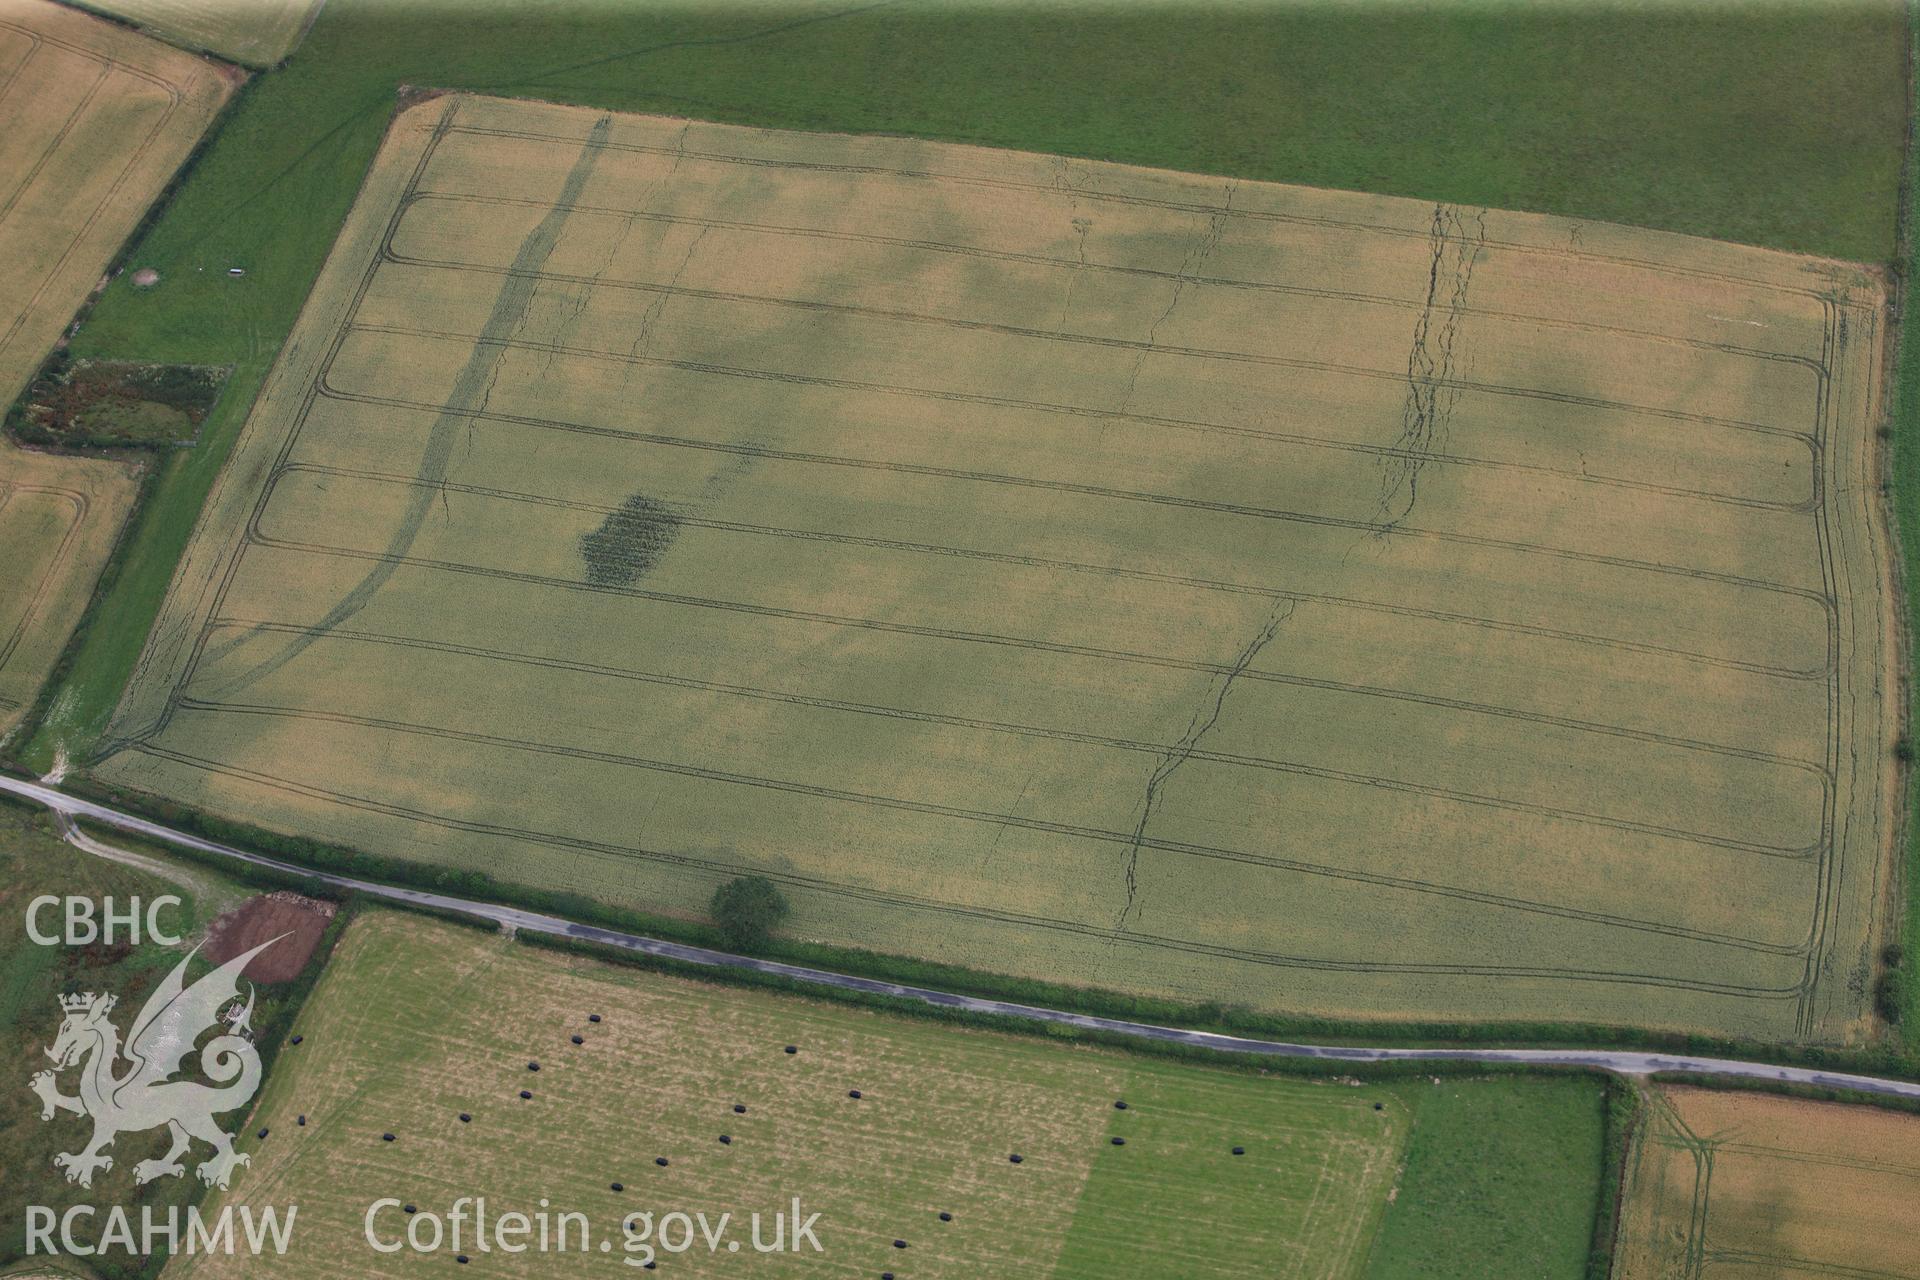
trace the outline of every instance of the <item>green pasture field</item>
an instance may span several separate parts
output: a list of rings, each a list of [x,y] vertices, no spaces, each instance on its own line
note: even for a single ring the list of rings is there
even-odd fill
[[[1588,1264],[1600,1194],[1594,1170],[1604,1165],[1604,1100],[1589,1080],[1511,1077],[1491,1080],[1445,1079],[1422,1090],[1398,1191],[1369,1260],[1366,1280],[1478,1280],[1482,1277],[1581,1276]]]
[[[80,754],[103,729],[130,673],[201,504],[354,196],[402,84],[455,87],[772,126],[913,134],[1205,172],[1603,219],[1867,261],[1890,258],[1904,122],[1899,4],[1646,7],[1625,23],[1614,7],[1479,5],[1450,7],[1241,5],[1202,15],[1182,6],[974,8],[943,4],[747,5],[501,4],[492,9],[329,0],[292,64],[257,81],[134,257],[164,273],[152,294],[113,284],[75,344],[82,355],[236,367],[233,379],[197,450],[168,458],[118,578],[62,689],[60,720],[23,753],[43,770],[60,742]],[[821,66],[863,68],[858,77],[820,75]]]
[[[362,1238],[367,1207],[384,1196],[442,1216],[460,1195],[485,1195],[497,1213],[538,1203],[587,1215],[597,1236],[635,1212],[746,1213],[795,1196],[821,1213],[822,1258],[661,1256],[659,1269],[679,1274],[1011,1275],[1362,1276],[1376,1235],[1391,1240],[1404,1203],[1424,1227],[1437,1200],[1418,1170],[1455,1140],[1553,1172],[1551,1189],[1571,1192],[1570,1221],[1598,1183],[1597,1157],[1580,1181],[1557,1172],[1595,1155],[1584,1131],[1563,1119],[1599,1094],[1597,1082],[1317,1082],[1185,1064],[671,977],[531,948],[458,926],[369,912],[350,925],[249,1125],[270,1133],[244,1143],[254,1162],[221,1203],[300,1204],[300,1240],[281,1266],[284,1274],[412,1275],[451,1258],[374,1254]],[[1544,1221],[1521,1205],[1543,1187],[1508,1178],[1452,1228],[1442,1247],[1489,1263],[1480,1276],[1573,1280],[1585,1264],[1546,1245],[1527,1255],[1504,1248],[1488,1221],[1502,1213]],[[580,1274],[578,1257],[484,1254],[467,1247],[472,1274]],[[1448,1116],[1484,1088],[1487,1134],[1468,1136]],[[238,1275],[242,1259],[176,1260],[170,1275]],[[384,1240],[406,1221],[396,1205],[374,1219]]]

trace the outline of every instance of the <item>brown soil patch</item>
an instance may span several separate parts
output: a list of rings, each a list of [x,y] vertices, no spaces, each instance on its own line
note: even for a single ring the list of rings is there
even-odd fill
[[[207,958],[218,965],[272,938],[289,935],[250,962],[241,976],[256,982],[284,982],[301,974],[336,909],[334,904],[283,890],[251,899],[217,918],[210,927],[204,949]]]

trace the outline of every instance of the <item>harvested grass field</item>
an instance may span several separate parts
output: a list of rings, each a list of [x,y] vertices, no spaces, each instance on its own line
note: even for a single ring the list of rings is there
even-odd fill
[[[1920,1254],[1913,1239],[1914,1205],[1920,1192],[1920,1118],[1868,1107],[1688,1088],[1659,1090],[1630,1168],[1614,1280],[1660,1280],[1674,1276],[1760,1280],[1834,1276],[1903,1280],[1920,1278]]]
[[[1860,268],[1615,227],[900,140],[795,135],[452,95],[401,113],[203,517],[106,743],[104,778],[268,826],[633,907],[697,914],[717,881],[753,869],[785,883],[799,935],[1063,981],[1333,1015],[1583,1020],[1834,1041],[1854,1035],[1886,839],[1886,564],[1871,501],[1881,290]]]
[[[9,285],[0,299],[0,400],[12,401],[52,347],[138,220],[194,146],[237,83],[237,75],[110,23],[44,0],[0,0],[0,204],[0,270]]]
[[[234,84],[206,63],[108,23],[41,0],[0,0],[0,279],[0,404],[11,401],[30,379],[139,218],[208,125]],[[134,470],[121,462],[28,453],[0,437],[0,544],[9,556],[0,580],[0,737],[11,730],[33,698],[83,609],[136,491]]]
[[[254,67],[266,67],[282,61],[295,50],[325,0],[84,0],[83,6],[123,20],[162,40]]]
[[[452,925],[375,912],[351,924],[298,1024],[304,1043],[281,1053],[241,1145],[253,1158],[229,1200],[299,1206],[297,1242],[276,1272],[300,1276],[405,1276],[452,1264],[451,1256],[375,1255],[361,1235],[366,1206],[387,1195],[442,1215],[458,1196],[485,1195],[497,1212],[538,1205],[587,1214],[598,1238],[638,1211],[737,1215],[800,1200],[819,1213],[822,1256],[729,1258],[699,1251],[659,1261],[672,1274],[775,1274],[1110,1277],[1139,1271],[1190,1276],[1356,1276],[1383,1213],[1411,1116],[1395,1088],[1267,1078],[982,1032],[785,996],[702,984],[533,949]],[[577,1255],[486,1256],[469,1249],[475,1274],[575,1275],[584,1267]],[[169,1274],[208,1277],[243,1273],[244,1257],[177,1259]],[[381,1232],[405,1220],[389,1209]]]

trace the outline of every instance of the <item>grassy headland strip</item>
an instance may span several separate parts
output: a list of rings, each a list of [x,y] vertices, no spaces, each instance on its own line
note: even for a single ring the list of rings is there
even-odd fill
[[[1886,480],[1897,545],[1896,562],[1903,613],[1906,666],[1902,688],[1905,725],[1899,748],[1906,799],[1902,831],[1904,888],[1904,925],[1899,939],[1883,953],[1875,1000],[1882,1016],[1895,1021],[1910,1058],[1920,1058],[1920,981],[1915,974],[1920,958],[1910,955],[1920,941],[1920,821],[1920,769],[1914,769],[1916,709],[1915,658],[1920,637],[1920,466],[1920,332],[1911,319],[1915,285],[1920,276],[1920,214],[1916,207],[1914,186],[1920,167],[1920,96],[1913,77],[1920,64],[1920,4],[1907,3],[1908,123],[1898,225],[1899,245],[1894,275],[1897,334],[1890,441],[1891,468]]]

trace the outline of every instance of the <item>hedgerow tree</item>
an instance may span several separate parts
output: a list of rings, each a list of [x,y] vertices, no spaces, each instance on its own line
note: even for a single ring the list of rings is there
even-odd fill
[[[1907,984],[1912,979],[1902,968],[1906,950],[1899,944],[1889,944],[1881,951],[1881,960],[1885,967],[1876,980],[1873,989],[1876,1011],[1890,1026],[1899,1024],[1908,1005]]]
[[[776,885],[765,876],[752,875],[733,879],[716,889],[710,904],[711,914],[730,946],[740,950],[754,949],[764,944],[789,911],[789,903]]]

